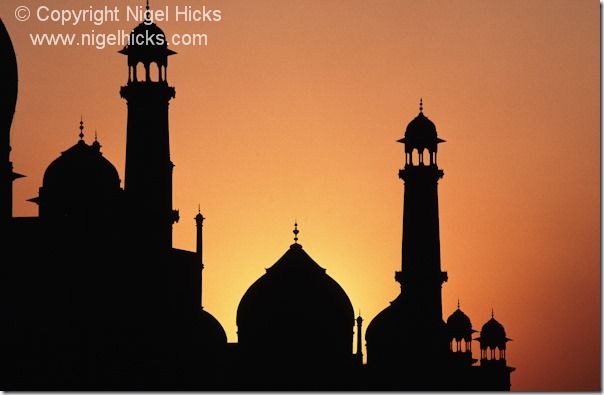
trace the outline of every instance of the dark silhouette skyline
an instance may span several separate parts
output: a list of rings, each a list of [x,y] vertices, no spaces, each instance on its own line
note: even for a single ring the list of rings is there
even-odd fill
[[[305,252],[298,240],[298,227],[294,226],[294,244],[246,291],[237,310],[238,343],[228,343],[222,325],[202,307],[203,220],[201,209],[194,219],[197,229],[197,249],[194,253],[172,247],[172,225],[180,219],[172,204],[172,170],[169,143],[168,102],[175,97],[175,88],[167,84],[168,55],[176,54],[164,45],[151,47],[129,46],[119,52],[127,56],[128,82],[119,90],[128,107],[125,184],[122,190],[117,170],[102,154],[99,140],[86,144],[84,120],[79,123],[79,140],[47,167],[39,195],[31,200],[41,208],[38,218],[5,217],[2,224],[8,229],[7,262],[3,267],[8,292],[3,299],[2,314],[9,325],[3,336],[6,352],[4,382],[6,389],[47,390],[133,389],[152,390],[184,389],[303,390],[421,390],[509,390],[511,369],[505,362],[506,335],[503,326],[492,317],[480,331],[481,364],[471,357],[471,320],[459,309],[443,322],[441,287],[448,273],[441,271],[437,183],[444,173],[437,165],[438,137],[435,126],[424,114],[421,100],[419,115],[409,124],[401,143],[405,143],[405,165],[398,175],[405,183],[401,271],[394,276],[401,286],[401,294],[381,313],[370,322],[367,331],[367,365],[362,364],[362,317],[356,317],[357,351],[353,352],[355,320],[353,305],[341,286]],[[17,89],[6,91],[8,96],[3,135],[9,136]],[[3,191],[10,191],[14,177],[9,157],[5,155]],[[134,29],[133,34],[162,33],[158,25],[142,23]],[[7,33],[1,42],[8,59],[16,59]],[[142,63],[144,77],[136,71]],[[462,339],[466,341],[465,348],[457,346]],[[10,139],[4,148],[9,153]]]

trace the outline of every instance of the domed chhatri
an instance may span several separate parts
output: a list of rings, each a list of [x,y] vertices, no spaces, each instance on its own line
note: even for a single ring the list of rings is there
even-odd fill
[[[90,146],[84,142],[83,121],[80,121],[79,141],[64,152],[50,164],[44,174],[42,187],[40,189],[39,197],[31,200],[40,205],[40,216],[58,216],[62,217],[69,216],[81,210],[85,210],[84,206],[94,207],[96,202],[114,202],[120,192],[120,179],[116,169],[102,154],[100,150],[101,146],[96,139]]]
[[[481,359],[485,360],[489,359],[493,360],[498,359],[505,360],[506,343],[512,339],[507,338],[505,330],[502,324],[497,321],[494,317],[494,313],[492,310],[491,319],[484,324],[480,332],[480,336],[476,340],[480,341],[481,355]],[[495,350],[499,350],[498,356],[495,351]]]
[[[465,352],[471,352],[471,347],[472,335],[475,331],[472,326],[470,318],[460,309],[460,305],[458,300],[457,309],[447,318],[447,330],[449,334],[451,350],[453,350],[453,339],[456,343],[456,351],[458,352],[462,351],[461,345],[463,340],[465,343]]]
[[[257,360],[260,355],[265,362],[282,364],[282,358],[288,359],[288,363],[299,365],[308,358],[313,359],[320,355],[322,360],[313,362],[316,366],[329,362],[347,360],[351,359],[354,316],[352,304],[342,287],[333,279],[303,249],[297,241],[299,231],[294,228],[295,242],[276,263],[266,270],[266,273],[250,286],[242,298],[237,311],[237,320],[239,345]],[[275,355],[281,355],[285,349],[290,349],[288,355],[275,359]]]
[[[159,82],[167,85],[167,75],[168,57],[177,53],[168,48],[167,38],[163,30],[150,19],[149,5],[147,1],[145,16],[145,20],[134,28],[130,33],[128,45],[118,52],[128,56],[129,75],[128,78],[128,83],[145,82]],[[139,63],[143,64],[145,71],[145,77],[137,75],[137,67]],[[157,67],[157,76],[154,80],[151,75],[151,66],[154,62]]]
[[[422,165],[424,164],[423,160],[424,150],[428,149],[429,157],[429,165],[436,164],[436,154],[438,150],[438,144],[446,141],[438,137],[435,124],[423,114],[423,102],[420,98],[420,112],[408,125],[405,132],[404,138],[397,140],[399,142],[405,144],[405,153],[408,154],[406,164],[413,164],[412,159],[413,150],[417,150],[419,157],[419,164]]]

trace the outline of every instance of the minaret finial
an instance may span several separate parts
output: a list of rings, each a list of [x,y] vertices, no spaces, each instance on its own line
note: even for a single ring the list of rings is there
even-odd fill
[[[420,107],[419,105],[420,113],[424,112],[423,111],[423,100],[420,96]]]
[[[81,115],[80,125],[79,127],[80,131],[79,136],[80,140],[83,140],[84,135],[83,132],[84,127],[83,124],[83,118]]]
[[[298,244],[298,239],[297,235],[299,234],[299,230],[297,228],[298,224],[296,219],[294,226],[293,234],[295,235],[294,240],[295,244]]]
[[[198,214],[201,214],[200,209],[200,204],[198,204]]]
[[[492,307],[491,317],[494,318],[494,310]]]
[[[98,142],[97,134],[97,130],[95,129],[94,137],[94,141],[97,142]]]
[[[457,304],[457,308],[459,311],[460,307],[460,301],[458,298]]]
[[[146,3],[146,10],[149,11],[150,10],[149,1],[149,0],[147,0]]]

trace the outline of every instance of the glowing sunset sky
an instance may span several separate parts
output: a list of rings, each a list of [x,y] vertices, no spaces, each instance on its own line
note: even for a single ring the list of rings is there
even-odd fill
[[[396,143],[417,113],[419,97],[424,97],[424,111],[447,142],[439,147],[438,163],[446,174],[439,184],[442,266],[450,275],[443,287],[444,320],[456,307],[458,298],[477,331],[490,317],[491,307],[511,338],[507,362],[518,369],[512,375],[512,390],[595,390],[600,388],[600,62],[599,3],[595,1],[510,0],[502,1],[311,0],[151,1],[152,8],[192,5],[222,10],[222,21],[209,23],[159,22],[166,33],[208,33],[208,46],[170,46],[179,54],[169,58],[168,79],[177,92],[170,106],[171,152],[174,168],[174,204],[182,218],[174,228],[174,246],[194,250],[197,204],[204,214],[204,307],[221,321],[231,342],[237,341],[235,318],[238,302],[248,287],[291,245],[294,218],[300,223],[300,244],[343,287],[367,323],[399,293],[393,272],[400,270],[403,184],[396,175],[404,160],[403,145]],[[127,78],[126,58],[116,52],[122,47],[32,46],[29,33],[111,32],[136,26],[132,21],[64,26],[36,21],[18,22],[13,15],[18,5],[60,9],[136,5],[143,2],[6,0],[0,4],[0,14],[12,38],[19,67],[19,94],[11,138],[15,171],[28,176],[15,182],[15,216],[37,216],[37,207],[26,200],[37,195],[46,165],[77,141],[80,114],[84,117],[88,143],[97,129],[103,153],[124,176],[126,104],[118,95]]]

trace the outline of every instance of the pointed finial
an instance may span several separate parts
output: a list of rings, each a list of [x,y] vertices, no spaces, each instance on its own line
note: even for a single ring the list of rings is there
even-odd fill
[[[494,318],[494,310],[492,307],[491,317]]]
[[[459,311],[460,307],[460,301],[458,298],[457,304],[457,308]]]
[[[420,96],[420,107],[419,105],[420,113],[424,112],[423,111],[423,100]]]
[[[97,130],[95,128],[94,137],[94,141],[97,142],[98,142],[97,134]]]
[[[83,124],[83,119],[81,115],[80,125],[79,127],[80,131],[79,136],[80,140],[83,140],[84,135],[83,132],[84,127]]]
[[[297,235],[299,234],[299,230],[297,229],[298,223],[297,225],[297,221],[295,221],[293,233],[295,237],[294,236],[294,240],[295,244],[298,244],[298,239]]]
[[[195,217],[195,221],[196,220],[198,225],[202,225],[205,218],[201,213],[200,206],[200,204],[198,204],[198,213]]]
[[[149,4],[149,0],[147,0],[146,3],[146,9],[148,12],[150,8]]]

